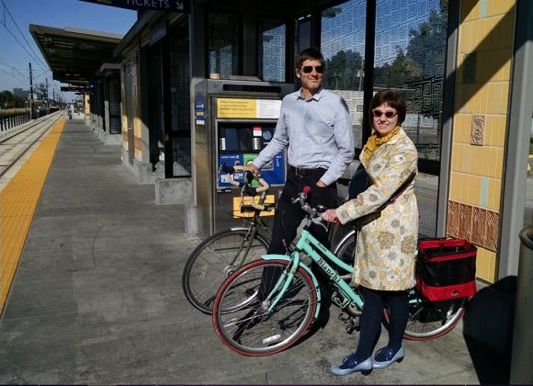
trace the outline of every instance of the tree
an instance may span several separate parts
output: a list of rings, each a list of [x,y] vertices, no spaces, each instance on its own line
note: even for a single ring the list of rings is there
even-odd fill
[[[7,109],[10,108],[21,108],[25,107],[25,100],[22,98],[18,96],[13,95],[10,91],[6,90],[5,90],[1,92],[0,93],[0,107]]]
[[[350,50],[346,51],[342,50],[326,61],[327,72],[324,81],[325,88],[344,90],[359,90],[360,83],[363,75],[362,72],[363,58],[359,52]]]
[[[407,55],[414,60],[423,71],[423,75],[436,76],[443,76],[444,64],[444,57],[446,45],[447,25],[447,6],[441,5],[441,12],[432,10],[427,22],[422,23],[415,29],[411,29],[409,33],[410,38],[407,48]]]

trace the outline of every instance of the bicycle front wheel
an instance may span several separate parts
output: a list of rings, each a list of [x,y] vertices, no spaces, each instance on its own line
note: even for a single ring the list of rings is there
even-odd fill
[[[216,297],[213,308],[213,324],[216,332],[225,345],[237,353],[247,356],[267,356],[283,351],[297,342],[307,331],[311,325],[314,317],[317,305],[317,290],[310,275],[300,266],[296,271],[287,289],[277,304],[269,311],[271,303],[269,299],[275,299],[277,293],[268,294],[273,291],[282,273],[287,271],[289,263],[283,260],[264,260],[253,262],[242,267],[223,283]]]
[[[463,315],[467,300],[466,298],[434,302],[429,301],[423,298],[416,290],[412,290],[409,295],[409,316],[404,338],[408,340],[421,341],[425,341],[435,339],[446,334],[455,327]],[[385,318],[388,323],[389,317],[388,310],[385,311]]]
[[[224,280],[244,264],[259,258],[267,253],[268,243],[259,233],[251,234],[248,229],[231,229],[214,234],[202,242],[191,254],[186,262],[182,276],[182,287],[188,301],[197,309],[207,314],[211,314],[213,304],[217,291]]]

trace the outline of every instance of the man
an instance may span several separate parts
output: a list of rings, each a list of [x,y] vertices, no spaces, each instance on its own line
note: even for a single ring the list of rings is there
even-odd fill
[[[274,222],[272,238],[268,254],[285,254],[288,246],[295,237],[299,226],[305,215],[299,205],[293,205],[290,200],[297,196],[306,185],[312,188],[308,202],[314,207],[319,204],[329,208],[336,207],[337,192],[335,183],[352,160],[354,155],[354,142],[351,121],[346,104],[341,97],[321,88],[325,67],[325,60],[318,50],[311,48],[301,51],[296,64],[296,76],[301,80],[301,89],[284,97],[274,136],[268,146],[264,148],[247,168],[256,173],[266,163],[273,159],[279,152],[288,147],[288,159],[289,167],[286,183],[278,202]],[[309,230],[323,244],[329,248],[327,231],[314,223]]]

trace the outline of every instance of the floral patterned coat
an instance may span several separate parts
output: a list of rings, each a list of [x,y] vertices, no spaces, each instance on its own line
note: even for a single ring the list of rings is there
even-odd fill
[[[357,236],[355,266],[352,283],[376,290],[405,290],[415,286],[414,270],[417,245],[419,216],[413,180],[398,198],[383,210],[380,217],[363,226]],[[356,198],[345,203],[337,209],[337,215],[343,224],[372,212],[387,201],[417,167],[417,151],[415,145],[401,128],[398,133],[377,149],[367,164],[361,155],[360,159],[373,183],[367,190],[359,194]]]

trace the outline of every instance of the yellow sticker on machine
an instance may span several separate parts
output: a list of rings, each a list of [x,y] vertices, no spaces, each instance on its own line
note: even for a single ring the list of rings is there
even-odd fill
[[[222,98],[217,98],[217,118],[257,118],[257,100],[255,99]]]
[[[253,217],[254,213],[253,207],[250,205],[253,198],[257,204],[259,196],[252,197],[248,196],[241,199],[241,197],[233,197],[233,218]],[[268,205],[272,207],[269,211],[261,211],[259,216],[274,216],[275,212],[273,205]],[[265,204],[275,204],[275,195],[271,194],[266,196],[265,200]]]

